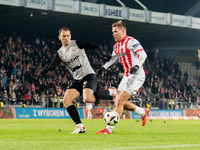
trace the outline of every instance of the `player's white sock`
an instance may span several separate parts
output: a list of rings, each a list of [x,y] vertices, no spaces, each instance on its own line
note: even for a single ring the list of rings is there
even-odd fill
[[[106,127],[110,133],[111,131],[112,133],[112,129],[113,130],[115,126],[111,126],[107,125],[107,127]]]
[[[112,96],[114,92],[113,89],[108,89],[110,97],[111,96]]]
[[[81,123],[77,124],[76,123],[76,127],[83,127],[83,124]]]
[[[146,115],[145,114],[145,110],[143,108],[136,106],[136,108],[134,112],[139,115],[142,116]]]

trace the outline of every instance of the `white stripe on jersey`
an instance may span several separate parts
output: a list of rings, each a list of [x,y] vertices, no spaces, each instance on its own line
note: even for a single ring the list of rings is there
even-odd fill
[[[128,65],[128,69],[127,67],[124,68],[126,68],[125,72],[127,72],[127,69],[129,73],[129,68],[131,67],[132,67],[129,62],[128,57],[129,54],[125,53],[127,54],[123,57],[127,58],[124,60],[128,63],[125,63]],[[128,37],[128,39],[127,37],[123,44],[123,48],[126,53],[126,47],[127,43],[126,42],[132,38]],[[132,58],[132,54],[130,57]],[[130,54],[131,54],[131,53],[130,52]]]

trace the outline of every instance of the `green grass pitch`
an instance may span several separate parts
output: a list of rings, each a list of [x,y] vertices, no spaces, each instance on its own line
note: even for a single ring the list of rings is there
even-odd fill
[[[121,119],[119,123],[116,126],[112,135],[96,135],[95,132],[100,130],[106,126],[103,119],[93,119],[89,120],[85,119],[82,121],[85,126],[87,130],[84,134],[71,135],[70,133],[74,130],[75,126],[71,119],[67,119],[21,119],[0,119],[0,150],[11,150],[9,149],[18,150],[60,150],[79,149],[96,150],[127,149],[155,149],[196,150],[200,150],[200,120],[149,120],[145,126],[141,126],[141,120],[125,119]]]

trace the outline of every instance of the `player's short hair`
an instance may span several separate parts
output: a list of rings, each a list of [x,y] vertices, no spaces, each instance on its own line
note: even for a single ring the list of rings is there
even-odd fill
[[[116,22],[112,24],[112,27],[116,27],[117,26],[122,28],[126,30],[126,24],[120,20],[121,21]]]
[[[59,31],[59,36],[61,32],[64,31],[69,31],[71,33],[70,29],[66,27],[62,27]]]

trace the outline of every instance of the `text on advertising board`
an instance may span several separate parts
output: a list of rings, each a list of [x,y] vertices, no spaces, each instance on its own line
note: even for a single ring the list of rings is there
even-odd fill
[[[106,9],[106,15],[110,16],[121,17],[122,17],[122,10],[108,9]]]
[[[82,8],[81,9],[85,11],[97,12],[97,8],[93,7],[82,6]]]
[[[42,5],[46,5],[46,0],[27,0],[27,3],[37,4]]]
[[[143,18],[145,16],[143,14],[137,13],[132,13],[131,11],[130,16],[132,17]]]

